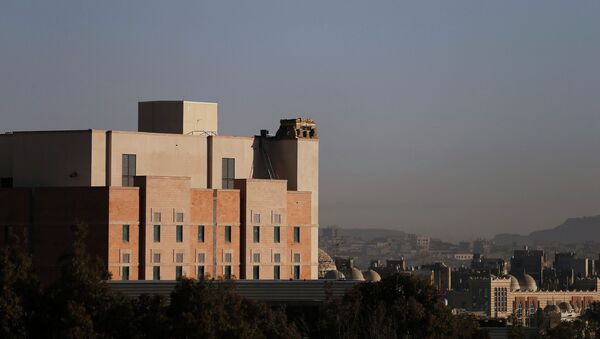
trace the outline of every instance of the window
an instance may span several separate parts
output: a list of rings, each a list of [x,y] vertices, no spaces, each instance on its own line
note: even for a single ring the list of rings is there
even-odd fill
[[[281,223],[281,214],[275,213],[273,216],[273,224],[278,225],[282,224]]]
[[[203,244],[205,237],[204,239],[205,233],[205,229],[204,225],[198,225],[198,242],[202,242]]]
[[[205,275],[205,268],[202,264],[201,266],[198,266],[197,273],[198,280],[199,279],[203,279]]]
[[[259,226],[254,226],[253,229],[253,242],[255,243],[259,243],[260,241],[260,230]]]
[[[253,213],[253,215],[252,220],[254,224],[260,224],[261,217],[259,213]]]
[[[296,226],[294,228],[294,243],[299,243],[300,241],[300,227]]]
[[[232,273],[232,271],[231,266],[227,265],[228,266],[224,266],[224,272],[223,277],[226,279],[231,279]]]
[[[160,267],[158,266],[154,266],[153,269],[153,280],[160,280]]]
[[[202,264],[205,263],[205,253],[203,252],[197,254],[197,263],[198,263]]]
[[[276,263],[280,263],[281,261],[281,254],[279,253],[273,253],[273,262]]]
[[[184,261],[184,254],[182,253],[176,253],[175,256],[175,262],[178,263],[183,263]]]
[[[180,243],[183,242],[183,225],[176,225],[176,242]]]
[[[226,263],[232,263],[232,253],[230,252],[226,252],[224,253],[223,262]]]
[[[274,243],[280,243],[280,226],[275,226],[274,229]]]
[[[222,189],[234,189],[235,169],[235,158],[222,158]]]
[[[132,187],[134,184],[134,177],[136,174],[136,154],[122,154],[122,186],[127,187]]]
[[[176,266],[175,275],[177,280],[182,278],[183,274],[183,271],[182,266]]]
[[[252,260],[255,263],[260,263],[260,253],[253,253]]]
[[[129,235],[130,229],[129,225],[123,225],[122,228],[122,240],[125,242],[129,242]]]
[[[275,265],[274,268],[274,278],[275,280],[279,280],[280,278],[280,267],[279,265]]]
[[[253,266],[253,279],[258,280],[259,278],[259,273],[260,269],[259,266],[255,266],[257,265]]]
[[[176,222],[183,222],[184,220],[184,213],[182,212],[177,212],[176,215]]]
[[[299,265],[295,265],[293,268],[293,276],[294,276],[293,278],[297,280],[300,279],[300,267]]]
[[[123,266],[125,267],[122,267],[122,280],[129,280],[129,269],[131,269],[127,266]]]
[[[159,253],[153,253],[153,263],[160,263],[161,261],[161,254]]]
[[[161,212],[154,212],[153,215],[153,221],[156,222],[161,222]]]
[[[123,253],[122,258],[122,263],[128,263],[126,264],[130,263],[130,253]]]
[[[153,238],[154,242],[160,242],[161,238],[161,226],[159,225],[154,225],[153,234]]]
[[[301,259],[300,261],[301,258],[300,253],[294,253],[293,255],[293,259],[294,263],[300,263]]]
[[[226,226],[225,227],[225,232],[224,236],[226,244],[227,243],[231,243],[231,227],[232,226],[228,225]]]

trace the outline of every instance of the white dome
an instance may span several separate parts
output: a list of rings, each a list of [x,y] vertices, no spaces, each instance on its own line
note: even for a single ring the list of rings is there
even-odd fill
[[[508,275],[508,276],[510,279],[510,291],[517,291],[521,288],[517,278],[516,277],[512,275]]]
[[[519,282],[519,286],[520,284],[521,291],[532,291],[534,292],[538,290],[537,284],[534,278],[526,273],[525,273],[520,277]]]
[[[351,273],[351,280],[364,281],[365,279],[361,271],[356,268],[353,267]]]
[[[375,271],[371,269],[367,270],[368,271],[363,272],[363,276],[366,281],[375,282],[381,281],[381,276]]]

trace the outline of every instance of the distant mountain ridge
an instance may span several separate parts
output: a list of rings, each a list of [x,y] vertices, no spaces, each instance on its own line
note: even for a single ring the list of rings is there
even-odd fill
[[[337,228],[338,235],[343,236],[352,237],[362,239],[369,241],[373,239],[379,238],[383,238],[405,236],[407,235],[407,233],[399,230],[388,229],[378,228]],[[323,231],[325,229],[321,227],[319,231]]]
[[[600,215],[589,216],[574,218],[569,218],[564,222],[555,228],[533,232],[528,235],[508,234],[498,234],[492,240],[497,244],[533,244],[556,243],[566,244],[588,242],[586,241],[600,242]]]

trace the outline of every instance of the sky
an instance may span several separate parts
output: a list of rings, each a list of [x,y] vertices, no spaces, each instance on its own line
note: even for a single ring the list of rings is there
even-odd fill
[[[178,99],[219,102],[220,134],[253,135],[265,127],[275,133],[280,118],[309,117],[317,121],[320,137],[320,226],[391,228],[455,241],[511,232],[524,234],[558,225],[567,217],[600,215],[600,1],[444,1],[285,1],[45,1],[7,0],[0,2],[0,131],[68,129],[137,129],[137,101]]]

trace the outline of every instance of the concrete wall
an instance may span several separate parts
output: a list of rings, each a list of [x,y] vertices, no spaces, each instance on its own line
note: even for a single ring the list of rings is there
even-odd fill
[[[218,134],[218,103],[195,102],[185,101],[183,103],[183,134],[209,135]]]
[[[218,189],[222,188],[222,158],[235,158],[235,179],[241,179],[252,178],[254,165],[254,151],[253,147],[254,141],[253,137],[214,136],[213,136],[208,137],[209,157],[209,166],[210,172],[208,185],[212,188]]]
[[[150,101],[138,103],[138,131],[145,132],[169,133],[180,134],[213,135],[218,133],[218,107],[217,103],[194,102],[188,101]]]
[[[147,102],[138,102],[138,131],[143,132],[170,133],[179,134],[183,133],[183,101],[151,101]]]
[[[122,154],[136,154],[136,176],[183,176],[191,178],[190,185],[194,188],[206,188],[207,178],[207,137],[169,134],[110,131],[107,134],[107,146],[109,150],[107,157],[108,161],[107,186],[122,186]]]
[[[82,131],[14,132],[13,137],[13,175],[15,187],[73,186],[90,186],[92,182],[92,156],[92,129]]]
[[[91,151],[91,186],[106,186],[106,131],[98,130],[92,130],[92,134],[91,136],[92,140]]]
[[[13,139],[13,134],[0,134],[0,178],[12,177],[13,175],[12,169],[13,165],[13,145],[12,147]]]

